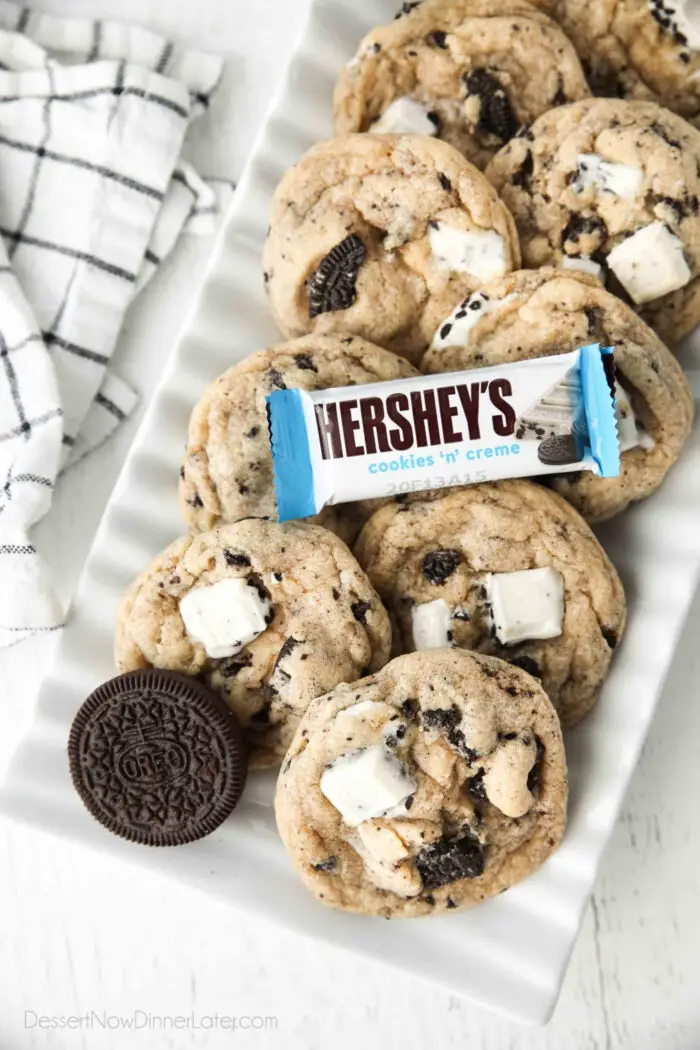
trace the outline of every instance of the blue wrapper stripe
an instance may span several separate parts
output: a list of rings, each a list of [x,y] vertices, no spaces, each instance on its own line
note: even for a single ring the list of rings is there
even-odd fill
[[[295,389],[275,390],[266,397],[273,461],[273,472],[279,522],[312,516],[317,512],[314,490],[314,481],[308,437],[305,422],[301,391]]]
[[[617,477],[620,473],[620,457],[614,394],[608,376],[614,376],[612,348],[593,344],[580,349],[580,370],[583,394],[587,436],[592,456],[602,477]]]

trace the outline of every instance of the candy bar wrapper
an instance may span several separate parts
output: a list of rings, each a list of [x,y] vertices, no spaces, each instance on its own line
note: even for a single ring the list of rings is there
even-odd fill
[[[296,389],[275,390],[267,399],[279,521],[312,516],[328,505],[418,491],[509,478],[587,470],[604,477],[618,476],[620,464],[614,393],[613,350],[594,344],[570,353],[467,371],[308,392]]]

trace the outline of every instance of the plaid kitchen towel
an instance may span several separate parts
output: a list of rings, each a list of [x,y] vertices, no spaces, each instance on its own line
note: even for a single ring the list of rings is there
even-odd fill
[[[36,631],[55,628],[63,621],[42,564],[28,537],[28,528],[47,512],[58,470],[99,443],[132,409],[136,394],[108,368],[126,309],[188,224],[201,229],[217,210],[216,194],[180,156],[189,121],[206,107],[220,77],[221,61],[209,55],[179,48],[149,32],[115,23],[59,18],[0,1],[0,231],[5,251],[0,263],[0,647]]]

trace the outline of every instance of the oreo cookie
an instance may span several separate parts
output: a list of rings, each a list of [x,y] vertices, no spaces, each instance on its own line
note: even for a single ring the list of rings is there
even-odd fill
[[[569,434],[546,437],[538,446],[538,460],[546,466],[563,466],[578,462],[582,459],[574,434]]]
[[[366,249],[360,237],[355,234],[351,234],[332,249],[321,261],[308,280],[309,317],[313,319],[321,314],[349,309],[356,300],[356,281],[359,270],[365,259]]]
[[[478,123],[478,130],[494,135],[503,142],[509,141],[519,128],[508,98],[499,81],[484,68],[471,71],[464,78],[468,96],[478,96],[480,103],[480,113]]]
[[[196,679],[156,668],[122,674],[100,685],[82,705],[72,724],[68,745],[70,773],[75,788],[89,812],[109,831],[133,842],[153,846],[181,845],[209,835],[228,817],[240,799],[247,773],[247,758],[242,733],[234,715],[219,696]]]

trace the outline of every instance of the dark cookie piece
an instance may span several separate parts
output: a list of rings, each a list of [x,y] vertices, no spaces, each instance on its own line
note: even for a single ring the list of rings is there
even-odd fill
[[[430,583],[436,585],[442,585],[448,577],[452,575],[462,560],[462,556],[459,551],[448,549],[443,549],[430,552],[423,558],[423,574]]]
[[[313,864],[312,864],[313,871],[329,873],[336,870],[338,861],[336,856],[332,855],[323,861]]]
[[[423,724],[426,729],[433,729],[446,732],[455,728],[461,720],[461,714],[458,708],[454,707],[447,709],[427,709],[422,712],[422,718]]]
[[[351,610],[355,619],[360,623],[364,625],[366,624],[366,615],[371,607],[371,603],[365,600],[361,600],[351,604]]]
[[[251,566],[251,560],[247,555],[234,552],[229,549],[225,548],[223,553],[226,564],[230,566],[249,567]]]
[[[541,765],[544,754],[544,745],[540,739],[536,737],[536,756],[535,761],[528,775],[527,782],[527,787],[530,792],[535,795],[539,793]]]
[[[421,0],[405,0],[402,6],[396,14],[394,20],[397,20],[410,12],[420,5]]]
[[[449,744],[463,757],[470,763],[474,761],[477,756],[477,752],[467,745],[462,729],[458,728],[461,721],[461,714],[457,706],[447,709],[427,709],[422,712],[422,720],[425,729],[438,731],[444,733]]]
[[[529,189],[529,182],[534,170],[534,161],[532,153],[529,149],[519,168],[514,172],[510,178],[512,184],[524,189]]]
[[[465,82],[468,95],[476,95],[480,101],[480,111],[478,125],[478,130],[494,135],[504,143],[510,140],[517,131],[518,125],[512,110],[508,97],[498,81],[486,69],[477,69],[465,75]]]
[[[418,709],[418,701],[414,699],[410,698],[404,701],[401,705],[401,710],[404,717],[410,720],[414,719]]]
[[[280,371],[275,368],[271,368],[267,374],[273,388],[283,390],[287,389],[284,379]]]
[[[543,440],[538,447],[538,459],[545,465],[561,466],[579,462],[581,458],[580,452],[577,448],[577,443],[572,435],[556,435]]]
[[[211,833],[229,816],[240,798],[246,778],[247,760],[240,728],[232,712],[220,698],[198,680],[167,671],[148,669],[123,674],[99,686],[81,706],[71,728],[68,746],[71,779],[87,810],[108,830],[131,841],[154,846],[182,845]]]
[[[235,677],[244,668],[252,665],[253,659],[251,652],[242,652],[218,668],[220,674],[225,678]]]
[[[468,793],[471,797],[480,801],[487,801],[487,797],[483,781],[485,772],[482,767],[476,775],[467,780],[466,785]]]
[[[483,847],[477,838],[468,833],[462,837],[452,841],[444,839],[421,850],[416,859],[416,866],[423,880],[423,890],[432,890],[461,879],[478,877],[484,872],[484,858]]]
[[[396,748],[399,742],[404,739],[406,732],[406,726],[400,723],[393,732],[387,734],[384,739],[385,746],[391,749]]]
[[[603,219],[596,215],[589,215],[573,214],[562,232],[562,248],[566,254],[574,256],[583,255],[590,256],[604,245],[608,236],[607,227]],[[574,250],[567,249],[567,245],[574,245]]]
[[[310,355],[306,354],[297,354],[294,358],[296,366],[301,370],[306,370],[318,373],[318,369],[314,363]]]
[[[347,309],[355,303],[357,275],[366,255],[365,246],[357,234],[351,234],[330,251],[322,260],[308,281],[309,315],[312,319],[323,313]]]

